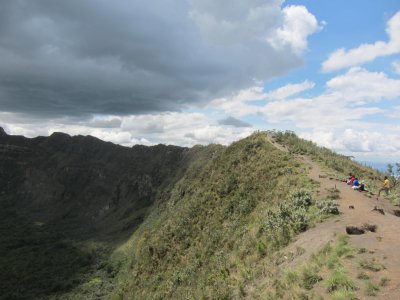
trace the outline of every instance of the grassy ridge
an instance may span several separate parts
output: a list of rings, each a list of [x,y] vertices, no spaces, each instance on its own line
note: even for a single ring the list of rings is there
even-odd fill
[[[324,147],[318,147],[315,143],[299,138],[297,135],[290,131],[284,132],[269,132],[273,140],[287,148],[290,154],[297,154],[310,156],[314,160],[321,164],[333,177],[340,178],[347,178],[350,172],[360,179],[365,180],[367,188],[375,193],[381,184],[379,180],[383,179],[383,174],[369,167],[364,166],[354,161],[349,157],[344,155],[338,154],[331,150]]]
[[[261,296],[252,290],[260,278],[279,276],[272,267],[280,249],[289,243],[296,234],[307,229],[328,214],[338,213],[336,200],[339,196],[332,189],[326,199],[319,199],[316,192],[317,184],[307,177],[307,167],[296,160],[295,154],[304,154],[311,157],[337,178],[344,177],[350,171],[373,182],[379,174],[325,148],[321,148],[290,133],[275,133],[257,133],[228,147],[218,145],[198,146],[183,151],[184,157],[177,166],[171,161],[172,168],[163,166],[164,159],[160,159],[160,176],[164,181],[154,192],[156,202],[130,240],[114,252],[111,261],[108,255],[117,245],[100,243],[94,239],[85,243],[74,242],[53,230],[50,225],[36,223],[13,215],[5,214],[0,222],[1,267],[0,289],[8,292],[0,294],[0,299],[28,299],[32,298],[55,299],[103,299],[108,295],[113,299],[226,299]],[[280,150],[270,142],[271,136],[274,141],[284,146],[287,151]],[[127,232],[114,231],[116,239]],[[12,288],[23,285],[24,290]],[[127,184],[133,180],[128,177]]]
[[[304,167],[289,154],[279,150],[269,142],[265,133],[256,133],[248,138],[233,144],[229,147],[209,146],[198,152],[198,158],[172,190],[170,199],[150,216],[132,238],[124,254],[129,257],[125,264],[125,274],[120,277],[120,290],[114,295],[115,299],[198,299],[205,298],[228,299],[245,294],[245,286],[260,275],[262,271],[260,263],[282,246],[288,243],[293,235],[305,228],[298,223],[305,222],[307,227],[309,220],[308,213],[304,207],[294,205],[292,192],[306,186],[311,187],[312,183],[305,175]],[[278,221],[286,216],[284,227],[268,222],[273,214]],[[273,226],[279,228],[274,234]],[[295,210],[301,213],[293,214]]]

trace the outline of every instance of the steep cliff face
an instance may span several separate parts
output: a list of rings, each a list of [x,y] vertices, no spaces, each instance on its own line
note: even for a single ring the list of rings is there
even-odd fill
[[[155,201],[159,188],[174,178],[177,171],[181,168],[188,149],[174,146],[159,145],[154,147],[136,146],[129,148],[108,143],[89,136],[71,136],[61,133],[55,133],[48,137],[41,137],[30,139],[18,136],[9,136],[1,128],[0,133],[0,202],[3,208],[36,221],[53,224],[64,231],[73,232],[78,231],[80,235],[87,233],[111,234],[123,230],[132,229],[142,221],[147,210]]]

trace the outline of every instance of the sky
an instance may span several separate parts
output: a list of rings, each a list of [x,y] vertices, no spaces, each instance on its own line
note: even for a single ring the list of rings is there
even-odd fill
[[[71,135],[90,135],[125,146],[136,144],[152,145],[161,143],[185,146],[214,143],[227,145],[258,130],[290,130],[302,137],[341,153],[363,161],[399,162],[400,156],[400,0],[343,0],[327,1],[305,0],[157,0],[149,1],[127,0],[73,0],[65,1],[43,0],[1,0],[0,5],[0,125],[9,134],[31,137],[47,136],[54,132],[65,132]]]

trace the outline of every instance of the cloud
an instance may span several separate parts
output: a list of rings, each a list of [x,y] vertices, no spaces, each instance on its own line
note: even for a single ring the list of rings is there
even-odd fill
[[[237,117],[259,113],[259,107],[251,104],[251,102],[256,101],[279,100],[285,99],[296,95],[307,90],[312,89],[316,84],[307,80],[297,84],[288,84],[275,90],[269,92],[265,92],[263,86],[255,86],[248,89],[245,89],[226,97],[215,99],[210,102],[209,107],[222,110],[226,113]]]
[[[400,74],[400,60],[396,60],[398,61],[394,61],[392,64],[393,69],[395,73]]]
[[[315,86],[315,83],[307,80],[299,84],[288,84],[271,92],[265,94],[265,99],[269,99],[273,100],[280,99],[285,99],[298,94],[304,91],[311,89]]]
[[[381,109],[372,107],[352,108],[343,102],[339,102],[333,97],[326,95],[322,95],[317,97],[309,99],[298,99],[283,101],[276,101],[269,103],[260,110],[265,117],[267,121],[275,124],[287,121],[292,122],[297,128],[329,128],[333,127],[338,128],[344,128],[348,126],[349,122],[361,120],[367,116],[377,114],[382,112]]]
[[[220,124],[216,121],[201,113],[184,113],[172,112],[168,113],[123,116],[118,119],[119,127],[115,126],[104,127],[109,123],[100,122],[94,118],[86,123],[84,121],[76,122],[70,122],[64,119],[45,119],[41,121],[40,126],[32,126],[32,123],[24,122],[16,116],[7,112],[7,123],[0,122],[0,126],[4,128],[7,133],[15,135],[23,135],[29,137],[34,137],[40,135],[47,136],[55,132],[63,132],[73,135],[89,135],[94,136],[103,140],[127,146],[131,146],[135,144],[153,145],[161,143],[166,144],[170,144],[190,147],[197,144],[205,144],[214,143],[227,145],[238,139],[246,137],[252,133],[253,129],[249,127],[243,127],[227,126]],[[110,118],[108,121],[116,123],[115,118]],[[4,113],[0,113],[1,120]],[[94,124],[100,125],[95,127]]]
[[[371,106],[370,104],[386,100],[398,99],[400,96],[400,80],[389,78],[385,73],[379,72],[370,72],[365,69],[359,68],[353,68],[344,74],[335,77],[329,80],[326,85],[326,90],[319,95],[306,98],[298,98],[276,101],[271,101],[259,110],[266,117],[269,122],[278,123],[285,121],[293,122],[298,128],[345,128],[354,122],[358,122],[369,116],[384,113],[383,109]],[[279,89],[271,93],[281,90]]]
[[[345,154],[355,156],[359,159],[371,159],[382,158],[387,161],[392,159],[394,160],[399,159],[400,151],[399,133],[384,133],[373,130],[357,130],[349,128],[342,131],[328,130],[315,130],[311,132],[300,134],[303,138],[314,141],[323,146]]]
[[[283,9],[284,18],[282,26],[276,30],[276,32],[268,39],[276,49],[283,49],[287,46],[291,47],[291,49],[297,53],[301,53],[307,49],[307,36],[316,32],[322,29],[323,24],[319,24],[316,18],[303,6],[288,6]]]
[[[327,72],[338,70],[344,68],[360,65],[374,60],[378,57],[391,55],[400,53],[400,10],[388,21],[386,29],[389,38],[389,42],[378,41],[373,44],[363,44],[356,48],[348,50],[341,48],[332,53],[327,60],[322,63],[322,71]]]
[[[385,99],[394,99],[400,96],[400,80],[389,78],[388,75],[382,72],[371,72],[359,67],[351,68],[351,69],[343,75],[337,76],[327,82],[327,86],[330,92],[335,94],[336,98],[340,101],[345,101],[354,104],[361,104],[367,102],[376,102]]]
[[[298,97],[300,93],[313,88],[315,84],[307,80],[301,83],[293,84],[288,84],[272,91],[267,92],[259,86],[243,90],[229,97],[216,99],[210,103],[209,107],[220,110],[229,115],[237,117],[248,115],[263,115],[267,121],[273,124],[284,122],[291,122],[300,128],[339,127],[345,126],[349,122],[359,121],[366,117],[382,113],[385,111],[378,107],[371,107],[371,104],[386,100],[394,100],[400,98],[400,80],[391,78],[383,72],[371,72],[363,68],[356,67],[327,81],[325,90],[319,95],[304,97]],[[258,100],[259,102],[256,106],[253,102]]]
[[[390,111],[388,111],[386,115],[387,117],[399,120],[400,118],[400,106],[395,106],[391,108]]]
[[[306,26],[299,31],[293,26],[281,25],[296,22],[307,24],[313,16],[304,8],[293,6],[282,9],[282,1],[275,0],[231,1],[191,0],[185,1],[157,0],[150,2],[141,1],[71,0],[60,3],[49,0],[4,0],[0,6],[0,110],[4,112],[22,113],[47,118],[68,116],[123,115],[155,113],[167,111],[179,111],[190,105],[198,105],[253,86],[255,81],[264,81],[283,74],[301,65],[301,56],[294,50],[306,47],[306,38],[315,31]],[[282,28],[287,34],[276,37],[276,42],[288,43],[294,47],[277,50],[267,40]],[[298,10],[297,14],[289,13]]]
[[[228,118],[219,121],[217,122],[221,125],[224,125],[238,127],[252,127],[252,125],[246,122],[240,120],[233,117],[228,117]]]
[[[122,123],[120,118],[109,118],[103,119],[105,118],[101,118],[99,119],[94,119],[86,123],[85,125],[90,127],[101,128],[120,128],[121,124]]]
[[[254,106],[249,104],[248,102],[256,100],[263,100],[265,97],[264,89],[260,86],[255,86],[250,88],[242,90],[225,97],[215,99],[209,103],[208,108],[223,110],[226,114],[231,115],[238,117],[252,114],[256,114],[258,109]]]
[[[371,159],[392,157],[399,160],[400,154],[399,146],[400,134],[400,127],[398,122],[393,122],[393,118],[398,119],[399,108],[395,105],[400,96],[400,80],[393,78],[382,72],[373,72],[358,67],[349,69],[346,73],[334,77],[327,81],[325,90],[316,95],[299,96],[300,93],[314,87],[314,83],[307,81],[295,84],[289,84],[271,91],[267,91],[261,87],[244,90],[229,98],[219,99],[211,102],[210,106],[227,114],[238,116],[249,114],[264,118],[266,122],[265,127],[281,130],[292,128],[303,137],[314,141],[321,145],[348,155],[354,155]],[[390,111],[383,107],[389,107]]]

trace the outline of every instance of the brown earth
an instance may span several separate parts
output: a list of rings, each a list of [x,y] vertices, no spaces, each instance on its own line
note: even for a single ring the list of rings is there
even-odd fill
[[[309,230],[299,235],[294,243],[282,251],[287,258],[288,254],[299,253],[298,249],[305,249],[286,265],[291,269],[300,264],[305,262],[315,253],[330,241],[334,242],[339,235],[346,234],[346,226],[361,226],[365,224],[372,224],[377,226],[376,232],[369,232],[359,235],[349,235],[349,245],[356,249],[362,249],[352,260],[347,261],[346,268],[354,280],[361,271],[366,273],[376,285],[384,277],[390,279],[388,285],[381,288],[375,297],[366,296],[361,285],[357,295],[359,299],[400,299],[400,218],[394,215],[394,210],[400,209],[381,197],[378,201],[375,196],[370,196],[366,193],[355,191],[344,182],[334,179],[329,179],[319,165],[306,157],[300,157],[302,161],[310,166],[310,177],[320,183],[320,189],[321,193],[331,188],[337,188],[340,192],[340,215]],[[361,269],[358,262],[363,259],[374,259],[384,265],[386,269],[377,272]],[[315,291],[322,296],[329,298],[322,285],[315,285]],[[384,209],[384,215],[374,209],[375,207]],[[354,210],[348,207],[354,205]]]

